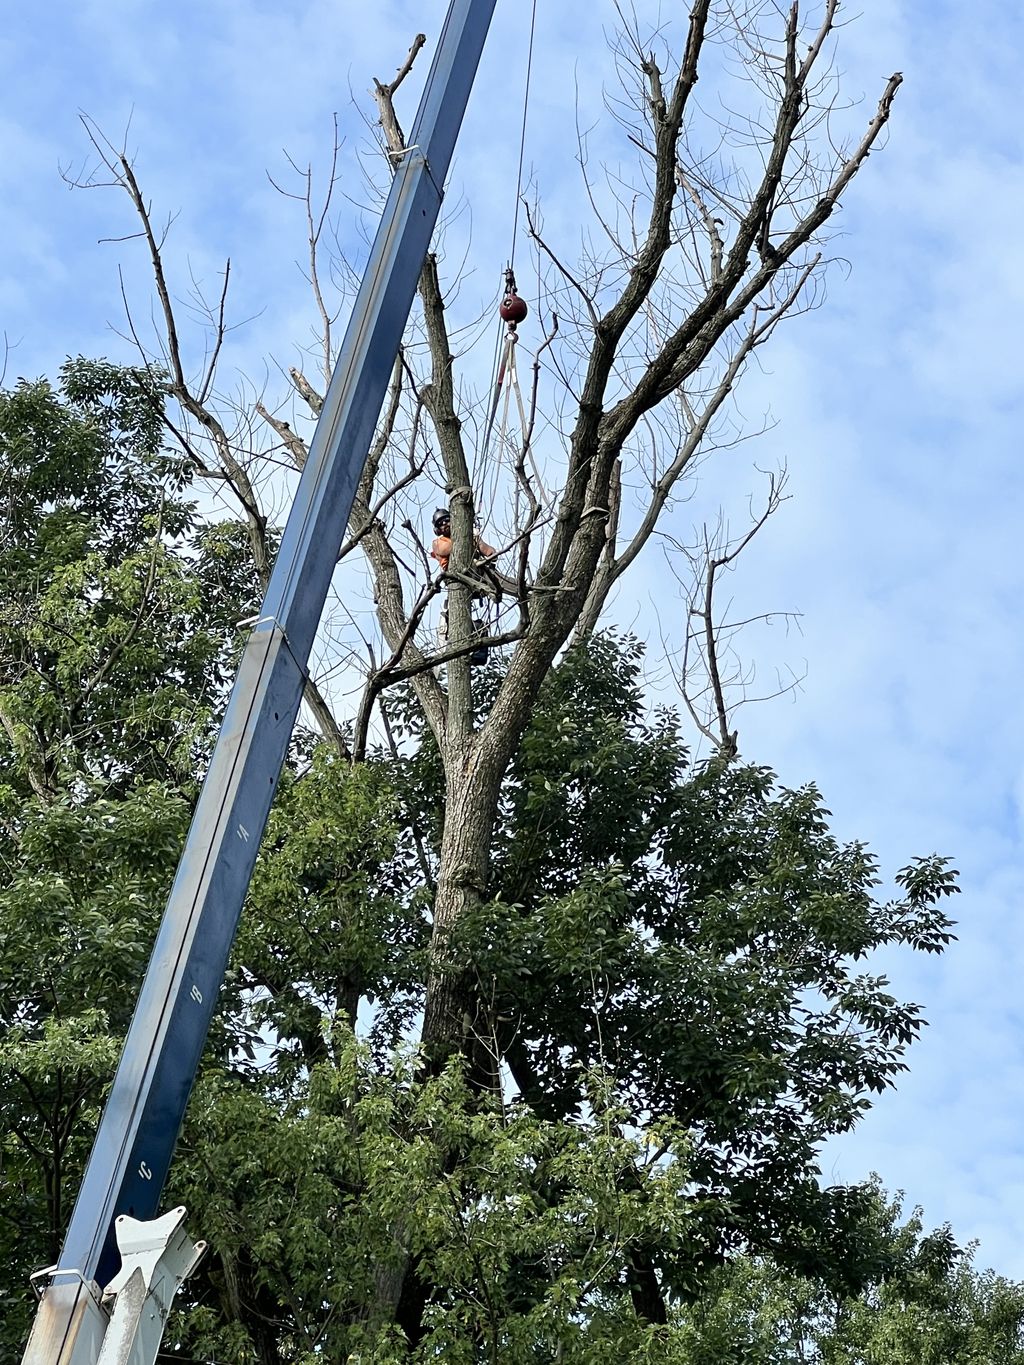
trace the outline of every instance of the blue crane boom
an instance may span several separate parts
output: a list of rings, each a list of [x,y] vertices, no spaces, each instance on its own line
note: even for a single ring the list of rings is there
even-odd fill
[[[83,1365],[98,1358],[103,1323],[98,1323],[95,1285],[104,1286],[119,1267],[114,1221],[123,1214],[142,1220],[154,1217],[197,1069],[306,681],[308,660],[360,478],[443,196],[443,186],[496,0],[452,0],[408,144],[398,166],[293,503],[264,603],[245,647],[220,733],[185,845],[111,1092],[103,1114],[60,1257],[42,1297],[23,1365]]]

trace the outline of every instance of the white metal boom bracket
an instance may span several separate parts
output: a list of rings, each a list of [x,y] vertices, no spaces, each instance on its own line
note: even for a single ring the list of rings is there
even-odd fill
[[[97,1287],[78,1276],[75,1284],[62,1279],[73,1273],[53,1268],[38,1275],[53,1274],[56,1280],[43,1291],[40,1310],[24,1359],[25,1365],[58,1359],[61,1365],[155,1365],[173,1295],[199,1262],[206,1249],[206,1242],[193,1243],[184,1229],[185,1207],[179,1207],[154,1220],[142,1221],[123,1214],[114,1221],[121,1268],[107,1286],[100,1301]],[[52,1317],[47,1311],[47,1301],[66,1296],[70,1292],[80,1296],[80,1312],[75,1314],[75,1329],[60,1346],[52,1338]]]

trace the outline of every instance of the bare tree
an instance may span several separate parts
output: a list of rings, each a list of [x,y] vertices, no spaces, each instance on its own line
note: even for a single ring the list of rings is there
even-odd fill
[[[358,490],[342,557],[359,547],[369,571],[379,637],[351,723],[351,743],[323,694],[311,687],[307,698],[324,733],[359,760],[365,752],[375,706],[396,683],[409,682],[438,744],[445,775],[445,820],[434,880],[432,951],[422,1028],[424,1055],[433,1068],[461,1049],[485,1084],[495,1065],[474,982],[450,952],[452,930],[488,893],[491,842],[501,786],[544,679],[566,645],[595,631],[614,587],[644,550],[701,458],[721,442],[730,399],[749,361],[784,322],[817,302],[827,224],[883,132],[902,76],[891,75],[860,135],[846,146],[833,140],[838,81],[831,63],[839,0],[821,0],[806,21],[796,3],[783,10],[772,0],[694,0],[674,50],[672,25],[647,32],[628,10],[613,50],[620,86],[608,105],[635,153],[632,179],[593,174],[585,134],[578,148],[594,226],[582,252],[545,232],[541,203],[530,203],[524,222],[541,271],[542,334],[523,395],[478,396],[459,385],[438,256],[430,255],[420,276],[417,307]],[[231,429],[216,396],[215,373],[226,331],[224,292],[206,310],[212,341],[194,378],[186,370],[158,232],[127,153],[90,130],[105,173],[130,195],[151,258],[160,308],[162,364],[183,419],[172,428],[203,474],[225,486],[243,510],[259,575],[265,578],[270,556],[260,485],[276,457],[299,468],[307,450],[302,432],[262,397]],[[723,753],[735,749],[716,650],[713,594],[716,578],[739,551],[708,539],[703,550],[703,598],[694,601],[712,690],[711,721],[699,720]],[[310,282],[321,327],[315,370],[327,375],[335,314],[322,275],[327,206],[336,176],[337,141],[325,202],[316,204],[311,173],[296,166],[308,237]],[[486,646],[508,651],[504,676],[486,716],[474,704],[471,654],[480,647],[474,599],[489,597]],[[393,98],[424,44],[419,36],[392,82],[373,86],[385,153],[392,164],[406,148]],[[448,564],[438,572],[416,530],[425,509],[440,498],[450,507],[452,548]],[[498,549],[481,556],[475,525],[485,481]],[[294,367],[290,384],[315,416],[322,402],[318,384]],[[439,644],[427,629],[428,614],[442,595],[447,602],[447,633]],[[505,354],[513,362],[519,342],[513,329]],[[397,1303],[400,1276],[382,1290]],[[504,591],[488,574],[501,563]]]
[[[821,231],[885,126],[900,76],[891,76],[859,142],[836,150],[826,135],[834,88],[826,57],[838,6],[829,0],[815,27],[804,30],[796,3],[780,20],[775,5],[718,6],[696,0],[680,56],[657,55],[635,26],[624,30],[616,53],[631,102],[640,171],[617,222],[601,216],[609,249],[571,269],[531,215],[531,234],[548,271],[548,290],[560,302],[558,368],[565,381],[558,412],[565,422],[567,452],[549,522],[519,458],[515,476],[528,486],[508,541],[519,548],[523,589],[510,635],[518,636],[490,714],[475,723],[466,643],[472,636],[470,586],[475,504],[436,258],[425,265],[419,293],[431,369],[423,397],[436,437],[452,507],[453,551],[448,587],[451,651],[445,689],[407,636],[411,618],[400,602],[395,547],[382,530],[368,538],[384,634],[412,680],[442,753],[446,778],[446,816],[434,908],[434,962],[427,999],[422,1041],[435,1059],[465,1044],[475,1015],[471,984],[449,962],[445,945],[458,919],[486,895],[490,840],[500,786],[544,677],[566,642],[594,630],[611,589],[644,548],[751,357],[785,317],[804,307],[821,258]],[[756,113],[718,120],[721,145],[737,143],[746,154],[727,167],[701,149],[692,103],[702,60],[711,41],[731,44],[752,90],[760,95]],[[403,149],[390,86],[377,83],[376,94],[390,151]],[[623,487],[639,469],[648,488],[639,506],[624,507]]]
[[[827,0],[808,26],[795,3],[783,14],[774,3],[695,0],[679,53],[671,51],[668,29],[645,35],[635,15],[624,24],[613,49],[621,88],[609,107],[637,151],[632,182],[590,176],[585,136],[579,153],[600,242],[569,266],[569,248],[545,235],[538,205],[527,205],[526,225],[543,271],[542,312],[550,320],[532,363],[525,400],[517,388],[519,431],[503,420],[491,443],[495,475],[472,459],[466,433],[474,397],[459,390],[438,258],[431,254],[420,278],[418,316],[397,368],[358,492],[342,559],[359,546],[369,567],[383,651],[373,658],[352,722],[354,758],[364,755],[375,702],[395,683],[410,681],[439,746],[446,775],[446,821],[436,878],[433,968],[422,1039],[435,1059],[464,1044],[474,1013],[467,980],[449,968],[444,944],[461,915],[487,893],[489,841],[501,782],[545,675],[566,643],[594,631],[613,588],[645,548],[698,459],[714,447],[725,408],[749,360],[783,321],[814,304],[826,224],[887,123],[900,75],[891,76],[860,138],[838,147],[830,136],[838,83],[830,63],[839,0]],[[195,286],[191,302],[208,324],[209,341],[196,375],[187,373],[159,230],[125,147],[116,147],[85,123],[104,172],[76,183],[117,184],[132,201],[151,260],[159,308],[159,347],[144,344],[129,314],[131,335],[147,359],[164,367],[181,419],[167,421],[203,475],[230,492],[243,512],[260,580],[269,573],[268,516],[261,493],[276,459],[301,469],[307,444],[301,432],[259,395],[248,412],[219,398],[214,379],[227,332],[228,262],[218,297],[210,303]],[[307,231],[308,277],[318,315],[316,370],[329,376],[335,314],[322,279],[325,232],[340,150],[336,127],[327,189],[316,202],[311,169],[292,164],[299,190]],[[510,647],[506,674],[488,716],[475,720],[470,654],[481,645],[473,603],[485,590],[493,601],[487,647]],[[480,483],[488,476],[503,504],[499,558],[515,565],[511,592],[494,591],[475,546]],[[728,749],[730,733],[714,643],[711,602],[715,578],[739,549],[713,550],[709,539],[704,553],[704,656],[711,678],[716,743]],[[406,146],[393,99],[426,40],[419,34],[392,82],[373,82],[385,153],[393,164]],[[453,548],[447,569],[435,572],[416,529],[425,503],[440,496],[450,503]],[[306,698],[323,733],[349,753],[342,727],[322,693],[311,683]],[[545,442],[542,486],[535,438],[542,367],[553,389],[545,416],[557,438]],[[440,647],[426,637],[427,608],[443,593],[447,600],[447,638]],[[301,368],[290,369],[292,389],[315,417],[323,398]],[[697,103],[695,89],[705,66],[720,106],[713,118]],[[721,69],[723,50],[739,65],[739,80]],[[766,517],[781,494],[773,485]]]

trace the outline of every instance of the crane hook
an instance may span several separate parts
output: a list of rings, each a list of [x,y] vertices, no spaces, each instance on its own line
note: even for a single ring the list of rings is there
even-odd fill
[[[505,272],[505,294],[499,306],[499,317],[508,324],[509,330],[514,332],[518,323],[522,322],[528,314],[528,307],[525,301],[516,293],[516,283],[513,271],[510,267]]]

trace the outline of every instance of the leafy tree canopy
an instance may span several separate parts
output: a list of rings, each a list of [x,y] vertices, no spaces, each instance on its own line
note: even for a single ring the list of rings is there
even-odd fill
[[[175,1192],[190,1205],[218,1211],[220,1268],[210,1269],[206,1314],[181,1329],[194,1350],[228,1352],[227,1337],[192,1335],[232,1293],[256,1360],[294,1360],[315,1349],[397,1360],[402,1328],[421,1323],[416,1359],[589,1360],[610,1349],[661,1360],[681,1306],[698,1301],[715,1270],[741,1255],[761,1257],[836,1294],[858,1293],[890,1256],[875,1231],[871,1190],[822,1186],[815,1155],[824,1137],[847,1128],[904,1067],[904,1051],[923,1024],[918,1007],[898,1002],[864,959],[883,943],[940,951],[951,935],[942,904],[954,878],[942,859],[918,860],[899,875],[900,896],[879,900],[877,864],[862,846],[838,843],[816,790],[785,791],[766,768],[730,764],[691,765],[675,716],[645,710],[639,645],[604,635],[565,657],[548,682],[505,786],[495,846],[496,893],[461,930],[456,947],[489,1004],[482,1039],[505,1083],[493,1088],[456,1058],[440,1076],[421,1074],[404,1041],[424,999],[431,900],[418,855],[436,858],[441,782],[436,748],[409,705],[389,717],[400,748],[354,769],[326,750],[287,782],[276,808],[238,945],[228,1012],[237,1036],[264,1036],[249,1060],[207,1077],[192,1114]],[[421,1303],[402,1302],[396,1324],[377,1321],[389,1271],[411,1257]],[[267,1319],[281,1324],[270,1347],[260,1339]]]
[[[413,1043],[430,973],[429,944],[444,790],[437,745],[410,699],[389,703],[390,746],[351,765],[334,748],[301,742],[281,785],[167,1198],[190,1206],[212,1251],[182,1299],[168,1343],[173,1357],[306,1364],[323,1359],[589,1362],[616,1352],[621,1358],[694,1362],[708,1358],[716,1317],[773,1275],[822,1315],[822,1302],[843,1306],[844,1341],[861,1342],[902,1261],[872,1188],[822,1187],[815,1155],[827,1135],[849,1128],[874,1095],[893,1082],[923,1021],[870,967],[870,953],[882,944],[939,952],[952,928],[942,908],[955,877],[942,858],[913,861],[880,898],[880,871],[861,844],[841,844],[817,791],[782,789],[770,769],[721,759],[696,765],[689,756],[677,718],[645,704],[641,646],[630,638],[596,635],[550,673],[503,785],[492,847],[494,879],[479,908],[461,922],[451,948],[487,1006],[468,1022],[477,1046],[424,1070]],[[250,613],[256,585],[234,524],[208,524],[189,500],[190,469],[161,450],[159,385],[141,371],[68,364],[59,389],[25,383],[0,398],[7,507],[0,555],[8,627],[0,645],[0,1121],[2,1121],[4,1306],[12,1353],[28,1329],[27,1271],[55,1257],[104,1089],[116,1059],[205,761],[237,643],[235,622]],[[988,1314],[982,1289],[962,1257],[949,1259],[943,1286],[962,1272]],[[960,1313],[968,1288],[941,1291],[937,1313]],[[500,685],[500,662],[482,677],[478,704]],[[899,1331],[912,1279],[887,1311]],[[466,1057],[491,1056],[492,1076]]]
[[[189,468],[161,445],[163,399],[159,383],[145,371],[75,360],[63,368],[59,386],[25,381],[0,395],[0,933],[0,1124],[4,1192],[0,1230],[5,1305],[0,1354],[13,1359],[26,1319],[24,1287],[29,1270],[55,1260],[105,1085],[111,1076],[181,846],[236,647],[235,622],[251,609],[254,582],[236,525],[201,523],[188,496]]]

